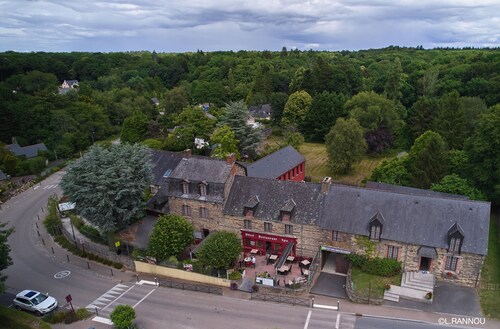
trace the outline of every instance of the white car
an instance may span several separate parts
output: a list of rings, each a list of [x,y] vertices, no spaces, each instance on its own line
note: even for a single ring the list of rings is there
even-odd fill
[[[16,295],[14,302],[15,308],[19,310],[23,310],[22,309],[34,312],[40,316],[50,312],[57,308],[58,304],[56,299],[46,294],[41,293],[37,291],[31,290],[24,290]]]

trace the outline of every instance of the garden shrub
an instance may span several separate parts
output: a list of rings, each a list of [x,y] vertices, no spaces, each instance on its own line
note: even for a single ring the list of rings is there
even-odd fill
[[[123,268],[123,264],[122,264],[119,262],[114,262],[113,265],[114,268],[119,269]]]
[[[111,320],[114,324],[116,328],[121,329],[126,329],[131,327],[134,321],[136,316],[135,311],[130,305],[117,305],[113,311],[110,315]]]
[[[240,272],[236,271],[231,273],[228,276],[230,280],[237,280],[241,279],[242,276]]]
[[[346,256],[351,262],[352,265],[358,267],[364,272],[370,274],[387,277],[393,276],[399,274],[401,271],[401,263],[394,259],[376,257],[374,258],[369,258],[364,255],[355,255],[351,254]]]

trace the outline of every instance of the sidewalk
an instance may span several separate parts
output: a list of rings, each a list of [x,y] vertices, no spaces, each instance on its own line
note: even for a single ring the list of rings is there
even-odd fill
[[[39,215],[40,219],[36,221],[34,228],[35,240],[40,249],[44,250],[48,256],[68,265],[69,266],[92,272],[99,276],[108,278],[118,282],[134,282],[138,279],[135,272],[117,269],[79,257],[60,247],[47,232],[43,224],[44,213],[40,211]],[[419,321],[437,324],[444,318],[450,323],[452,318],[457,316],[455,315],[427,312],[397,307],[360,304],[353,303],[346,299],[341,299],[318,295],[314,295],[314,304],[337,306],[337,300],[339,303],[341,312],[348,313],[358,316],[365,316],[382,317],[406,320],[407,321]],[[88,319],[86,320],[66,325],[62,324],[52,325],[53,329],[66,329],[70,328],[79,329],[110,329],[109,325],[104,324]],[[243,292],[230,290],[229,288],[223,288],[224,296],[241,299],[250,299],[250,294]],[[485,326],[476,326],[479,328],[500,328],[500,321],[487,319]],[[139,274],[139,280],[145,280],[154,281],[154,275]],[[75,230],[75,235],[77,238],[87,239]]]

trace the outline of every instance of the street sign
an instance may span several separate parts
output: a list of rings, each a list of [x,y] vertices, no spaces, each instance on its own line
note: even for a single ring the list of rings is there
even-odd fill
[[[121,245],[120,242],[121,241],[116,241],[115,243],[115,247],[117,247],[117,248]]]
[[[70,294],[66,296],[66,300],[69,304],[72,300],[72,297]]]

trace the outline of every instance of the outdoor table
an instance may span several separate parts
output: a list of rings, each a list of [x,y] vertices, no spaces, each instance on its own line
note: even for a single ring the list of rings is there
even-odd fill
[[[290,262],[293,262],[295,259],[295,257],[293,256],[288,256],[286,260]]]
[[[283,272],[285,272],[289,270],[289,267],[284,265],[282,266],[278,269],[278,271]]]
[[[309,269],[308,271],[307,269],[303,271],[304,275],[307,275],[308,277],[309,273]]]
[[[276,260],[278,257],[278,255],[274,254],[273,254],[268,258],[271,260]]]
[[[305,259],[306,260],[301,261],[302,264],[306,266],[310,264],[309,260]]]
[[[252,254],[257,254],[258,253],[258,249],[253,249],[249,252]]]

